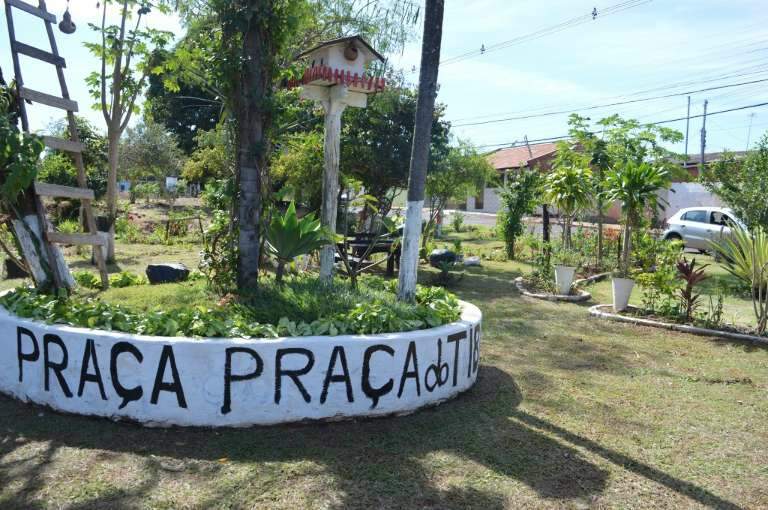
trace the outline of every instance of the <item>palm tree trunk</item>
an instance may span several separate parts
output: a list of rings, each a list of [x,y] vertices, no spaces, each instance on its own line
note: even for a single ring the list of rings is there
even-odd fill
[[[398,297],[401,301],[414,301],[418,266],[419,239],[421,232],[421,217],[424,200],[426,176],[429,159],[429,152],[436,94],[442,36],[444,0],[426,0],[424,29],[419,87],[412,150],[409,173],[408,197],[406,219],[400,265]]]
[[[631,226],[628,220],[624,228],[623,238],[622,255],[622,259],[621,268],[624,276],[628,276],[631,257],[631,247],[632,243],[631,238]]]

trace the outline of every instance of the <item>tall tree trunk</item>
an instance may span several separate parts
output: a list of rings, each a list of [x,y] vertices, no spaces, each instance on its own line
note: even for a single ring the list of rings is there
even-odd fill
[[[254,289],[258,284],[260,241],[261,199],[262,172],[265,172],[268,140],[265,134],[271,120],[268,97],[271,89],[273,59],[269,26],[273,8],[272,2],[264,0],[250,0],[248,4],[249,17],[243,35],[242,62],[236,90],[238,131],[237,135],[238,149],[239,200],[238,215],[239,236],[238,245],[239,251],[237,283],[240,290]]]
[[[422,211],[424,200],[426,176],[429,158],[431,134],[437,85],[442,35],[444,0],[426,0],[419,87],[411,158],[410,162],[406,220],[400,266],[398,296],[401,301],[413,301],[416,287],[418,264],[419,238],[421,233]]]
[[[108,148],[108,167],[107,190],[106,203],[107,201],[107,215],[109,227],[109,231],[107,251],[107,262],[114,262],[115,256],[115,231],[114,227],[118,211],[118,195],[117,176],[119,160],[119,141],[121,133],[118,126],[109,126],[107,134]]]
[[[550,242],[550,218],[549,209],[547,204],[542,204],[542,227],[543,231],[542,236],[543,242],[548,243]]]

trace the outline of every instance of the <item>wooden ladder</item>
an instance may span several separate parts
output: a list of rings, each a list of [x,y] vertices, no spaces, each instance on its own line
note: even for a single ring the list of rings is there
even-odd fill
[[[6,16],[16,83],[19,96],[20,115],[23,131],[30,132],[25,102],[38,103],[67,111],[70,140],[48,136],[43,137],[44,144],[50,148],[70,153],[77,170],[78,188],[35,182],[35,197],[37,212],[44,236],[43,244],[49,259],[53,278],[56,288],[64,287],[63,279],[54,260],[53,244],[91,245],[100,274],[103,288],[107,288],[109,282],[105,258],[102,248],[106,241],[99,235],[92,207],[92,203],[95,198],[94,192],[87,187],[87,180],[82,153],[85,146],[80,142],[74,114],[78,109],[78,104],[70,99],[63,69],[67,66],[64,58],[59,55],[53,28],[56,22],[56,17],[47,11],[44,0],[38,0],[38,6],[34,6],[21,0],[4,0]],[[41,197],[51,197],[77,199],[82,203],[87,228],[90,233],[69,235],[55,232],[48,218]],[[39,60],[55,66],[61,90],[61,97],[55,96],[30,89],[24,86],[20,65],[19,54]],[[50,52],[16,41],[12,10],[16,8],[43,20],[51,48]]]

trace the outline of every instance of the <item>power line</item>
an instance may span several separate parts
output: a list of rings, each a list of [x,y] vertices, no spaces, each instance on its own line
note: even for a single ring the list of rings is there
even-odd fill
[[[596,17],[593,10],[586,14],[580,15],[557,24],[537,30],[533,32],[504,41],[487,46],[483,44],[479,50],[473,50],[443,60],[439,65],[448,65],[503,49],[532,40],[556,33],[581,24],[592,22]],[[654,0],[627,0],[597,11],[597,17],[604,17],[652,2]]]
[[[762,75],[768,72],[768,60],[767,62],[732,71],[728,73],[711,76],[704,76],[695,80],[688,80],[655,87],[648,89],[606,97],[605,100],[620,100],[624,98],[628,99],[637,96],[645,94],[679,88],[686,86],[694,86],[736,78],[741,78],[758,75]],[[486,114],[452,119],[452,122],[460,122],[479,119],[485,119],[507,115],[534,114],[548,107],[556,108],[559,105],[551,105],[516,111],[491,114]],[[571,111],[579,111],[587,107],[571,107]],[[688,92],[681,92],[682,95]]]
[[[760,83],[768,81],[768,78],[751,81],[704,88],[696,90],[668,94],[644,98],[590,106],[585,107],[572,110],[563,110],[534,114],[490,120],[466,123],[454,124],[453,127],[463,127],[490,124],[535,118],[574,113],[578,111],[585,111],[623,105],[650,101],[688,95],[710,91]]]
[[[765,106],[768,106],[768,102],[759,103],[721,110],[714,112],[709,112],[705,115],[709,117],[722,114]],[[555,136],[529,140],[529,143],[541,143],[562,140],[570,138],[570,135],[563,135],[559,136]],[[514,146],[520,141],[516,141],[493,144],[487,144],[475,146],[479,148],[497,147],[502,148],[505,146]],[[685,120],[689,117],[685,116],[672,119],[647,123],[641,125],[658,125],[671,123]],[[697,115],[691,115],[689,119],[701,118],[705,116],[702,113]],[[597,134],[601,131],[595,131],[590,134]]]

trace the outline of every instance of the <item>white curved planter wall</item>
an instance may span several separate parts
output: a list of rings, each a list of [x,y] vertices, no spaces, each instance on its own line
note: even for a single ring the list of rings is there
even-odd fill
[[[25,401],[46,405],[59,411],[131,420],[154,426],[237,426],[405,413],[449,399],[471,387],[476,380],[479,362],[481,312],[473,305],[464,302],[462,317],[459,322],[427,330],[391,334],[246,340],[149,337],[44,324],[21,319],[0,308],[0,391]]]

